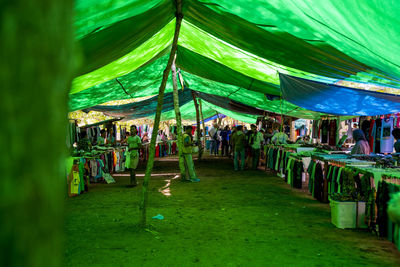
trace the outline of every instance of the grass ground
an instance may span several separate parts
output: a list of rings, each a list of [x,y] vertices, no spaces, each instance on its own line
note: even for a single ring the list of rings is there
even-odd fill
[[[365,231],[336,229],[330,222],[330,205],[319,203],[304,192],[288,187],[280,178],[262,171],[233,172],[230,160],[210,157],[203,161],[194,163],[201,183],[185,183],[173,178],[177,175],[178,166],[176,158],[168,158],[155,162],[154,175],[151,179],[148,212],[149,231],[138,230],[136,225],[139,216],[138,205],[141,195],[141,186],[129,189],[123,186],[128,183],[128,176],[116,176],[117,184],[94,184],[88,193],[66,200],[66,217],[65,230],[66,234],[65,261],[66,266],[400,266],[400,254],[392,244]],[[150,219],[157,214],[163,214],[164,220]],[[144,174],[144,166],[140,166],[138,173]],[[140,175],[139,182],[144,178]]]

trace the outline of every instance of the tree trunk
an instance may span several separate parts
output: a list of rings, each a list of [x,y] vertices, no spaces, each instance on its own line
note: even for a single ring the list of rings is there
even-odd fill
[[[203,130],[203,145],[205,151],[206,148],[206,131],[204,119],[202,109],[202,103],[200,98],[199,100],[199,109],[202,122]]]
[[[181,176],[181,180],[186,180],[186,172],[183,155],[183,141],[182,126],[180,109],[179,104],[179,99],[177,83],[177,74],[176,72],[175,59],[171,67],[171,71],[173,83],[173,94],[174,108],[176,117],[177,131],[177,143],[178,147],[179,163],[180,172]]]
[[[72,23],[73,1],[65,0],[43,1],[14,0],[2,2],[0,10],[0,38],[0,112],[4,117],[1,123],[0,140],[1,153],[0,162],[1,185],[0,190],[0,247],[1,253],[0,266],[61,266],[62,257],[63,203],[66,194],[66,177],[63,172],[66,153],[66,136],[68,91],[71,84],[74,62],[73,52],[74,48]]]
[[[196,132],[197,132],[198,145],[199,149],[198,154],[198,160],[202,160],[201,159],[203,152],[203,147],[201,143],[201,139],[200,124],[199,106],[197,102],[197,100],[194,92],[192,90],[192,95],[196,111],[197,130]]]
[[[163,73],[163,77],[162,82],[159,89],[158,101],[155,118],[154,120],[152,136],[150,144],[148,162],[146,168],[145,175],[143,183],[142,192],[142,199],[139,207],[142,213],[142,215],[139,224],[143,229],[146,225],[146,208],[148,200],[148,190],[149,182],[154,163],[155,153],[155,149],[156,141],[161,115],[162,108],[165,89],[169,74],[171,70],[171,66],[177,49],[177,43],[181,26],[182,16],[183,18],[181,0],[176,0],[176,15],[177,13],[175,31],[172,46],[167,65]]]

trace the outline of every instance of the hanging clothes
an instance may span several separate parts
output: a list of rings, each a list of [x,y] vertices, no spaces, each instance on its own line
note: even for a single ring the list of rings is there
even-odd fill
[[[374,149],[371,151],[374,151],[374,153],[381,153],[380,148],[381,143],[382,127],[382,119],[378,118],[380,119],[376,119],[375,123],[374,128],[375,131],[372,133],[375,138],[374,138],[375,140],[374,145]]]
[[[380,149],[381,153],[392,153],[393,151],[394,142],[394,138],[391,133],[392,133],[393,127],[393,119],[391,116],[390,118],[386,118],[382,120],[381,135],[380,145]]]
[[[370,126],[371,125],[370,120],[365,119],[367,118],[361,117],[363,118],[361,124],[361,129],[363,132],[368,142],[370,139],[369,140]]]
[[[328,120],[324,120],[323,122],[322,120],[321,127],[321,143],[328,143],[328,139],[329,127],[330,127],[329,122]]]
[[[334,120],[330,120],[329,123],[329,128],[328,137],[329,141],[328,142],[330,146],[336,146],[337,142],[337,138],[336,140],[337,134],[337,129],[338,131],[337,123],[336,119]]]

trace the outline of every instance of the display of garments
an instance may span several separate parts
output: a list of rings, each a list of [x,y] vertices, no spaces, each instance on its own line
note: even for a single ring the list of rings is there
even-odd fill
[[[316,139],[319,138],[319,128],[320,120],[313,120],[312,125],[312,138]]]
[[[295,188],[302,188],[302,180],[303,166],[303,162],[301,161],[295,161],[293,171],[293,179],[292,186]]]
[[[377,199],[376,202],[378,212],[377,221],[379,233],[380,238],[381,237],[387,237],[388,235],[388,221],[387,208],[387,204],[390,198],[389,193],[388,184],[383,181],[378,183]]]
[[[337,140],[337,121],[335,120],[330,120],[329,123],[328,140],[329,145],[332,146],[336,146]]]
[[[92,177],[96,177],[97,175],[97,164],[95,160],[91,160],[90,163],[91,171],[91,175]]]
[[[382,120],[381,134],[380,139],[380,152],[383,153],[392,153],[393,151],[394,142],[394,138],[391,133],[392,133],[393,127],[393,119],[391,116],[390,118],[386,118]]]
[[[314,180],[313,192],[312,190],[313,196],[313,197],[322,202],[323,200],[323,179],[324,181],[323,173],[323,169],[321,164],[319,163],[317,163],[315,168],[314,177],[313,182]]]
[[[375,122],[374,128],[375,132],[373,132],[373,136],[375,137],[374,147],[372,151],[374,151],[374,153],[381,153],[381,146],[382,124],[382,119],[377,119]]]
[[[370,121],[365,118],[364,117],[361,123],[361,130],[362,130],[364,134],[367,139],[367,141],[369,141],[370,125],[371,127]]]
[[[329,124],[329,121],[328,120],[324,120],[323,122],[322,120],[321,127],[321,143],[328,143]]]
[[[369,140],[370,151],[373,152],[373,148],[375,143],[375,138],[373,134],[374,129],[375,125],[375,121],[373,118],[370,122],[370,126],[368,136],[366,136],[367,140]]]

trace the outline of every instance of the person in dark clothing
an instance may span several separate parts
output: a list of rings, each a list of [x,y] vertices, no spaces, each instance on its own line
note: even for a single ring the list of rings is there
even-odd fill
[[[245,153],[246,155],[246,166],[250,168],[251,168],[253,155],[252,154],[252,146],[254,142],[254,140],[252,128],[245,133],[246,137]]]
[[[220,132],[220,136],[222,141],[221,152],[221,156],[228,156],[229,154],[229,137],[231,132],[229,128],[229,126],[225,126],[225,128]]]
[[[396,141],[394,144],[394,148],[396,153],[400,153],[400,128],[395,128],[392,132],[393,137],[397,140]]]

